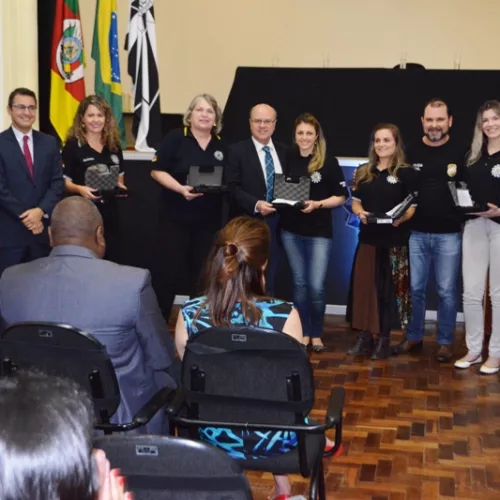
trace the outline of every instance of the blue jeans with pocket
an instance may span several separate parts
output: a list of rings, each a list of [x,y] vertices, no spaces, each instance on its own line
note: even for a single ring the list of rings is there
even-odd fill
[[[294,304],[298,309],[301,320],[304,335],[313,338],[320,338],[322,334],[325,310],[325,285],[332,242],[331,238],[302,236],[297,234],[282,230],[281,235],[282,242],[292,271]]]
[[[431,265],[433,266],[438,300],[437,320],[438,324],[437,339],[438,344],[443,345],[453,344],[457,313],[457,282],[461,261],[461,233],[425,233],[413,231],[410,237],[409,246],[411,286],[412,314],[413,319],[407,327],[406,338],[412,341],[422,341],[424,334],[424,327],[426,307],[426,292]]]

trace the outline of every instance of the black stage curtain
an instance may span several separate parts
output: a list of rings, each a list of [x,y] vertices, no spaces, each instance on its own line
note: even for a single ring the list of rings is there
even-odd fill
[[[278,122],[275,136],[276,140],[288,144],[292,141],[294,119],[301,113],[309,112],[315,115],[322,125],[331,151],[335,156],[350,157],[367,157],[370,134],[375,125],[381,122],[389,122],[400,126],[405,142],[419,140],[422,134],[420,119],[424,105],[430,98],[439,97],[448,103],[454,116],[453,134],[465,146],[470,145],[477,108],[487,99],[500,99],[500,71],[439,70],[359,69],[254,68],[239,67],[224,112],[224,135],[231,142],[249,137],[248,112],[253,105],[264,101],[275,107],[278,113]]]

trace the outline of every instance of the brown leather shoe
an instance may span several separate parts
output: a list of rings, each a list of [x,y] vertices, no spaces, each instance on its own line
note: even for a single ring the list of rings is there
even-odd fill
[[[453,357],[452,345],[440,345],[436,357],[437,361],[441,363],[446,363],[451,361]]]
[[[404,339],[401,343],[393,347],[393,355],[405,354],[409,353],[412,354],[419,353],[422,349],[423,345],[423,341],[415,341]]]

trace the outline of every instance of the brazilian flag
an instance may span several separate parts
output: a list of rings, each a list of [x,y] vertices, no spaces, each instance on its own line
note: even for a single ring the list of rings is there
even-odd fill
[[[91,55],[96,64],[95,73],[95,93],[105,99],[110,105],[119,128],[122,140],[122,147],[125,148],[125,131],[123,119],[122,98],[122,90],[120,74],[118,33],[117,0],[97,0],[92,49]]]

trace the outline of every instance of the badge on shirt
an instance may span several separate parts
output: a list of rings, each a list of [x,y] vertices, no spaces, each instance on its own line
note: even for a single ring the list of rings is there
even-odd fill
[[[218,161],[222,161],[224,159],[224,155],[222,151],[217,150],[217,151],[214,152],[214,156]]]
[[[500,178],[500,164],[497,164],[493,166],[491,170],[491,175],[496,178]]]
[[[112,162],[117,165],[119,164],[119,157],[117,155],[113,154],[110,157]]]
[[[96,160],[92,157],[86,157],[87,158],[83,158],[82,162],[83,160],[84,163],[93,162]]]
[[[320,172],[317,171],[310,175],[311,182],[312,182],[315,184],[319,183],[321,181],[322,177]]]
[[[449,177],[453,177],[456,175],[457,171],[457,165],[455,164],[448,164],[447,169],[447,174]]]
[[[395,176],[389,175],[387,177],[387,182],[391,184],[395,184],[398,183],[398,179]]]
[[[421,163],[413,163],[413,168],[418,171],[420,171],[420,170],[423,166],[423,164]]]

